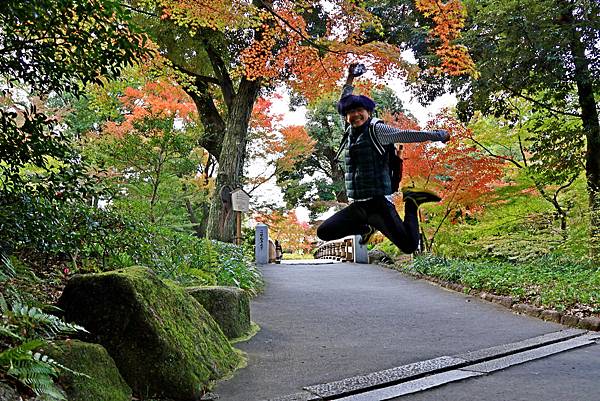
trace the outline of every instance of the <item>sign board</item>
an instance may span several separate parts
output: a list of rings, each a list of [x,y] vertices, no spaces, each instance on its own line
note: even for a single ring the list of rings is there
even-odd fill
[[[269,245],[268,230],[268,226],[264,224],[257,224],[256,228],[255,239],[255,260],[257,264],[267,264],[269,261]]]
[[[232,204],[232,210],[237,211],[243,212],[245,213],[249,211],[249,202],[250,198],[249,194],[242,189],[237,189],[231,192]]]
[[[366,244],[360,244],[361,236],[356,234],[352,242],[353,248],[354,263],[364,263],[368,264],[369,262],[368,250]]]

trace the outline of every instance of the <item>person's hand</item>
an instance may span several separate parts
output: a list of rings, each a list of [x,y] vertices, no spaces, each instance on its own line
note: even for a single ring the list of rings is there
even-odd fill
[[[448,131],[444,130],[435,130],[440,134],[441,138],[440,141],[443,143],[445,143],[449,141],[450,137],[450,135]]]

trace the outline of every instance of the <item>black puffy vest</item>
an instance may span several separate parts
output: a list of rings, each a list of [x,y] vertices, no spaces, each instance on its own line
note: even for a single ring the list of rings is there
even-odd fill
[[[376,149],[369,132],[369,127],[371,120],[357,128],[351,128],[347,146],[345,152],[345,183],[348,197],[356,200],[369,198],[377,196],[393,194],[389,173],[387,154],[381,155]]]

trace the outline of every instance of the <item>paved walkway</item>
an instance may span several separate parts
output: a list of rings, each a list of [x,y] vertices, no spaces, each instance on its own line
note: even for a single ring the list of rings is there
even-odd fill
[[[265,292],[252,301],[252,320],[261,325],[261,331],[249,341],[235,346],[248,353],[248,367],[238,371],[232,379],[219,383],[214,391],[223,401],[255,401],[276,398],[300,392],[306,386],[334,381],[448,355],[453,355],[519,341],[565,329],[560,325],[516,314],[505,308],[470,296],[452,292],[395,271],[374,265],[361,265],[344,263],[328,264],[294,264],[261,266],[266,283]],[[460,398],[443,398],[438,393],[437,398],[414,398],[435,400]],[[600,374],[600,364],[597,359],[594,365]],[[590,385],[600,389],[599,381]],[[494,381],[489,375],[484,380]]]

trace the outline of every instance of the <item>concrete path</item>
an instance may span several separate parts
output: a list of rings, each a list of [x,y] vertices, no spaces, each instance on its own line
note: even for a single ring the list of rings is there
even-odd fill
[[[248,367],[238,371],[232,379],[219,383],[214,390],[221,401],[259,401],[299,393],[306,386],[330,382],[449,355],[455,355],[519,341],[565,329],[563,326],[516,314],[505,308],[473,297],[445,290],[429,283],[379,266],[341,263],[295,264],[261,266],[266,283],[265,292],[252,301],[252,320],[261,325],[261,331],[249,341],[235,346],[248,353]],[[500,381],[494,375],[511,375],[511,369],[524,369],[520,366],[470,381],[491,385]],[[413,398],[427,400],[464,399],[460,397],[446,398],[438,394],[433,398]],[[441,391],[450,386],[475,385],[467,381],[445,386],[433,391]],[[491,396],[468,399],[497,399],[515,400],[536,398],[500,398]],[[600,390],[600,380],[590,384]],[[596,358],[595,367],[600,374],[600,364]],[[424,397],[430,391],[414,396]]]

